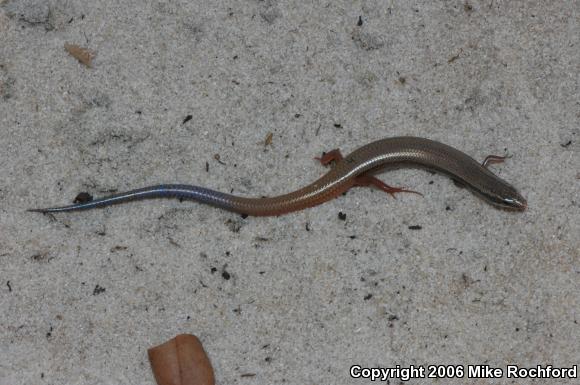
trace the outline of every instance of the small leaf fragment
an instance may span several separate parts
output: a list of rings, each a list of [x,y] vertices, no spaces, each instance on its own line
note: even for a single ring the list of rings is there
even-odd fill
[[[266,137],[264,141],[264,145],[267,146],[271,145],[273,141],[273,133],[271,132],[269,132]]]
[[[64,47],[67,52],[81,63],[86,66],[90,68],[92,67],[92,61],[95,56],[95,53],[87,48],[81,47],[75,44],[71,44],[65,43]]]

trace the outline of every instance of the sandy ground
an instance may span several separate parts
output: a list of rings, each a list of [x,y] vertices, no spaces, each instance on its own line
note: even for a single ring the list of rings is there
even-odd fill
[[[350,366],[380,367],[441,364],[487,364],[496,367],[550,365],[566,367],[580,364],[580,1],[325,1],[88,1],[0,0],[0,385],[43,384],[154,384],[145,350],[180,333],[197,334],[214,363],[218,384],[363,384],[371,381],[349,377]],[[518,187],[530,204],[526,213],[511,213],[495,209],[444,176],[410,168],[382,174],[383,180],[422,192],[424,197],[406,193],[395,200],[376,190],[357,189],[321,206],[280,217],[248,218],[194,203],[171,200],[143,201],[100,210],[50,216],[25,212],[27,208],[70,203],[80,191],[96,196],[157,183],[191,183],[246,196],[271,196],[300,188],[325,172],[312,158],[337,146],[348,152],[375,139],[400,135],[423,136],[453,145],[480,160],[489,154],[509,154],[513,158],[492,170]],[[63,49],[66,42],[95,51],[91,69],[81,64]],[[405,383],[532,384],[532,380],[412,380]],[[549,384],[579,383],[575,380],[544,380]],[[271,132],[271,145],[263,143]]]

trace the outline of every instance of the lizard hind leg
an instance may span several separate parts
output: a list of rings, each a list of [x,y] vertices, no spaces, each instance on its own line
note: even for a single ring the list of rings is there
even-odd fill
[[[410,190],[400,187],[389,186],[381,180],[373,176],[363,174],[357,177],[355,181],[355,186],[366,187],[375,187],[387,193],[396,199],[395,194],[404,192],[417,194],[423,196],[420,192]]]
[[[389,186],[381,180],[371,175],[364,174],[355,178],[354,186],[361,187],[375,187],[389,194],[396,199],[395,194],[404,192],[417,194],[422,196],[422,194],[418,192],[399,187]],[[343,155],[339,149],[333,149],[333,150],[326,152],[320,157],[314,158],[319,161],[322,165],[327,166],[334,162],[338,162],[344,159]]]

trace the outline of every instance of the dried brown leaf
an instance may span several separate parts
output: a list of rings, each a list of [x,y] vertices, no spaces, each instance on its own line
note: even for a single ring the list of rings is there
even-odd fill
[[[67,52],[81,63],[90,68],[92,67],[92,61],[95,55],[95,53],[87,48],[81,47],[75,44],[71,44],[65,43],[64,47]]]
[[[269,132],[266,137],[264,143],[265,146],[271,145],[273,141],[273,133],[271,132]]]
[[[159,345],[148,350],[149,358],[156,381],[158,385],[215,385],[214,372],[208,357],[199,339],[193,335],[181,334],[166,343]]]

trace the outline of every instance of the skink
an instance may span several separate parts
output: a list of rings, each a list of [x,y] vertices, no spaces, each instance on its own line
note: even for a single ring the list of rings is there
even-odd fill
[[[491,155],[481,164],[466,154],[454,148],[439,142],[423,138],[413,137],[394,137],[373,142],[361,147],[343,158],[339,150],[333,150],[317,159],[326,165],[334,161],[335,165],[324,175],[314,182],[296,191],[275,197],[251,198],[236,196],[193,185],[169,184],[152,186],[121,193],[83,203],[60,207],[33,209],[28,211],[49,213],[91,209],[136,200],[150,198],[176,198],[196,201],[245,215],[260,216],[270,216],[283,214],[319,205],[340,195],[355,186],[375,186],[392,195],[396,193],[413,191],[389,186],[372,175],[389,166],[399,167],[409,165],[424,167],[448,174],[457,184],[467,187],[488,202],[498,207],[522,211],[526,209],[527,203],[515,188],[488,170],[487,166],[491,163],[503,161],[504,157]]]

